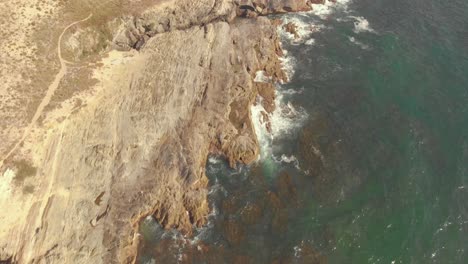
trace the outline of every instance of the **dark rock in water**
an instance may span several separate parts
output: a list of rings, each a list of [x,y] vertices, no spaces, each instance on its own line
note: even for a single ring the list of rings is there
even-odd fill
[[[337,145],[329,141],[330,134],[328,121],[321,117],[315,117],[302,131],[299,140],[299,159],[301,166],[313,180],[313,193],[316,198],[322,201],[332,200],[334,199],[326,197],[333,197],[332,190],[336,181],[336,175],[333,171],[333,168],[327,167],[327,159],[334,157],[335,155]]]
[[[252,260],[253,259],[248,256],[240,255],[242,256],[238,256],[234,257],[233,262],[233,264],[251,264],[256,263]]]
[[[324,166],[324,157],[322,153],[323,147],[327,147],[323,143],[322,139],[326,137],[328,131],[327,124],[324,120],[320,121],[313,122],[302,130],[299,140],[299,150],[302,167],[312,176],[319,176],[323,170]]]
[[[347,144],[346,135],[339,131],[323,116],[318,114],[310,119],[312,120],[302,130],[299,140],[299,160],[302,168],[313,180],[313,196],[322,203],[336,203],[345,199],[355,191],[358,190],[367,174],[358,168],[353,160],[357,159],[354,147]]]
[[[288,215],[287,211],[279,210],[274,212],[272,220],[272,230],[275,234],[279,234],[284,233],[287,229],[288,219]]]
[[[244,224],[247,225],[252,225],[259,222],[261,220],[262,214],[262,209],[258,204],[252,203],[251,204],[247,204],[241,211],[241,218]]]
[[[225,238],[230,244],[234,246],[238,246],[245,238],[245,231],[243,225],[238,221],[234,219],[227,219],[223,225]]]
[[[283,210],[285,209],[285,205],[278,196],[275,192],[270,191],[267,195],[269,201],[269,205],[271,208],[272,213],[271,226],[273,232],[277,234],[284,232],[287,228],[288,214],[287,210]]]
[[[298,201],[297,198],[297,190],[292,178],[291,175],[286,172],[282,172],[278,177],[276,181],[276,185],[278,194],[282,202],[290,205],[297,206]]]

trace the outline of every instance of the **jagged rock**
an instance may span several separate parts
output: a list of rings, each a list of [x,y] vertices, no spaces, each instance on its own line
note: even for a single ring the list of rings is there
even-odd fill
[[[267,108],[272,112],[274,85],[259,89],[254,83],[255,72],[262,70],[275,82],[288,80],[277,57],[282,54],[275,26],[265,17],[246,19],[235,18],[239,8],[237,0],[98,1],[90,0],[84,5],[79,1],[66,1],[50,11],[56,22],[46,16],[42,30],[49,32],[43,41],[58,40],[53,43],[41,42],[37,54],[45,64],[37,68],[36,82],[48,85],[24,101],[67,88],[75,92],[63,100],[42,101],[49,107],[37,112],[41,121],[28,123],[35,114],[22,115],[21,122],[14,123],[15,131],[25,131],[25,141],[1,140],[6,147],[1,146],[2,154],[8,153],[7,147],[19,142],[17,151],[0,166],[0,175],[6,179],[15,173],[14,161],[26,156],[37,170],[26,182],[34,185],[32,192],[24,195],[19,190],[25,186],[12,187],[0,197],[0,205],[15,211],[3,216],[0,228],[0,260],[11,258],[18,263],[129,263],[135,260],[143,244],[138,232],[141,220],[151,215],[165,228],[175,228],[190,236],[193,226],[203,226],[210,209],[207,202],[207,180],[205,169],[208,153],[214,152],[224,155],[233,167],[240,163],[250,163],[258,158],[258,143],[251,121],[250,108],[259,92],[268,103]],[[307,9],[307,4],[303,1],[252,1],[251,16]],[[228,241],[239,243],[243,238],[243,228],[230,222],[228,230]],[[275,222],[278,230],[284,227],[284,217],[279,213]],[[25,80],[19,87],[35,84],[30,80]],[[275,207],[280,199],[272,197]],[[62,52],[50,53],[57,48]]]
[[[287,32],[295,36],[293,37],[296,39],[300,38],[299,34],[297,30],[298,30],[298,28],[296,24],[292,22],[289,22],[283,26],[283,29]]]
[[[237,14],[240,16],[249,16],[249,14],[254,12],[260,15],[264,15],[282,13],[291,12],[306,11],[311,10],[310,5],[318,1],[323,1],[321,0],[238,0],[238,9]]]
[[[257,90],[259,94],[263,99],[262,101],[262,105],[264,108],[266,112],[271,113],[275,110],[276,106],[275,104],[276,94],[276,90],[273,84],[271,83],[255,83]]]

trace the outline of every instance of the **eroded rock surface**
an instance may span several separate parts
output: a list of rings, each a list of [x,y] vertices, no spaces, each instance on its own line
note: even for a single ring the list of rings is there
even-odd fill
[[[278,58],[281,53],[275,26],[265,17],[248,19],[236,18],[241,8],[239,1],[223,0],[99,1],[53,2],[24,0],[13,4],[2,3],[0,11],[23,8],[23,20],[1,20],[18,27],[27,26],[36,33],[19,34],[19,53],[8,53],[12,61],[30,57],[32,70],[25,72],[21,68],[10,69],[8,61],[2,61],[2,73],[15,77],[2,83],[2,126],[0,205],[3,210],[0,227],[0,259],[21,263],[130,263],[135,260],[141,238],[136,232],[141,219],[151,214],[165,228],[176,228],[189,235],[193,226],[203,225],[210,210],[206,198],[208,181],[204,172],[208,152],[225,155],[233,168],[238,163],[250,163],[258,157],[258,143],[252,126],[250,108],[259,93],[267,98],[269,110],[273,110],[274,86],[266,83],[263,88],[253,82],[256,72],[262,70],[275,81],[286,80]],[[307,7],[307,1],[254,1],[259,14],[298,10]],[[266,11],[258,11],[264,3]],[[41,47],[29,49],[35,43]],[[34,21],[36,12],[42,14]]]

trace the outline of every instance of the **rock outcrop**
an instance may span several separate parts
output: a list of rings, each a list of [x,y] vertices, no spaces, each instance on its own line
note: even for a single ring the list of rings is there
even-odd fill
[[[137,231],[141,220],[151,215],[165,228],[176,228],[189,235],[193,227],[203,225],[210,210],[207,201],[207,178],[204,172],[208,153],[224,154],[233,168],[240,163],[249,164],[257,159],[259,150],[251,118],[250,108],[260,94],[267,111],[274,111],[274,84],[253,82],[257,71],[262,71],[274,81],[287,81],[278,57],[282,55],[275,26],[267,18],[256,16],[293,11],[307,10],[311,1],[275,0],[269,1],[207,0],[111,1],[87,1],[77,9],[76,2],[52,6],[42,22],[44,31],[52,19],[58,19],[57,27],[47,28],[59,40],[47,49],[36,50],[37,75],[48,69],[49,73],[40,83],[53,82],[54,90],[43,87],[38,92],[46,95],[48,101],[42,101],[43,108],[25,130],[28,118],[24,117],[12,131],[25,131],[23,139],[7,136],[1,140],[8,146],[18,145],[18,149],[2,149],[0,206],[5,209],[0,223],[0,260],[18,263],[130,263],[135,261],[141,239]],[[58,71],[56,58],[49,48],[57,49],[61,67],[55,78],[50,72]],[[252,19],[238,18],[255,12]],[[15,88],[7,86],[4,90],[11,93]],[[59,15],[68,10],[71,17]],[[28,84],[31,80],[23,80],[22,86]]]
[[[241,16],[245,16],[250,17],[258,15],[265,15],[279,13],[294,12],[303,11],[307,11],[311,10],[311,5],[324,0],[238,0],[239,2],[238,14]]]
[[[298,27],[295,23],[291,22],[289,22],[283,26],[283,29],[287,32],[293,35],[295,39],[301,38],[300,37],[298,31]]]

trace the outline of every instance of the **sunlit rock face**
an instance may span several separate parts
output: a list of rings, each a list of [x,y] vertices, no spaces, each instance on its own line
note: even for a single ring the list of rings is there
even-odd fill
[[[0,260],[22,263],[95,263],[133,262],[142,241],[138,230],[141,220],[151,215],[164,229],[176,229],[190,236],[193,227],[203,226],[210,210],[206,197],[208,181],[205,172],[206,156],[211,153],[223,155],[232,167],[253,162],[259,156],[258,143],[252,124],[250,108],[258,96],[265,96],[267,108],[274,109],[274,82],[287,80],[277,57],[282,55],[275,27],[266,17],[242,18],[246,7],[238,1],[224,0],[180,1],[82,1],[66,2],[21,0],[21,4],[1,3],[0,10],[13,13],[11,17],[1,20],[2,26],[14,32],[2,40],[1,51],[11,57],[0,65],[6,79],[1,85],[1,131],[0,162],[1,189],[0,204],[6,213],[0,218]],[[307,1],[253,1],[254,12],[258,15],[307,9]],[[226,229],[232,243],[241,243],[243,227],[227,222]],[[261,85],[253,82],[257,71],[264,71],[271,80],[270,84]],[[261,209],[253,206],[244,217],[246,223],[255,222]],[[28,67],[11,67],[19,63]],[[282,218],[278,215],[278,229]]]

